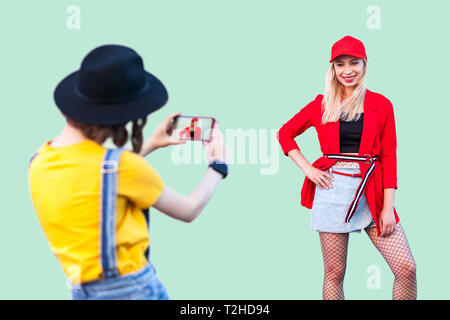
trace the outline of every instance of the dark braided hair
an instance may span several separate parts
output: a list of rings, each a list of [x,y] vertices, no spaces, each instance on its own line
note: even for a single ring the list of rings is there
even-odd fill
[[[139,153],[143,143],[143,132],[142,132],[147,120],[147,119],[146,115],[144,118],[140,118],[132,122],[132,135],[131,139],[134,152]]]
[[[94,141],[101,145],[110,137],[112,138],[114,144],[118,147],[122,147],[127,143],[129,135],[126,126],[127,122],[121,124],[108,126],[98,125],[93,125],[78,121],[65,116],[68,123],[74,127],[80,130],[85,137]],[[142,147],[143,141],[143,132],[142,132],[147,120],[147,116],[132,121],[132,129],[131,140],[134,153],[139,153]]]

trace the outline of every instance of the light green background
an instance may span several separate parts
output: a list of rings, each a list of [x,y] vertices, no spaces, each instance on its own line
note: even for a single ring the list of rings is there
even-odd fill
[[[48,246],[29,197],[27,177],[27,161],[40,145],[58,135],[64,124],[63,119],[53,102],[53,90],[61,79],[78,68],[84,56],[96,46],[112,43],[131,46],[143,57],[146,69],[158,76],[169,89],[170,101],[164,108],[150,116],[145,132],[147,138],[155,126],[173,112],[181,111],[185,114],[212,115],[220,121],[221,129],[277,129],[318,94],[322,93],[332,44],[348,33],[364,41],[368,56],[368,88],[389,98],[394,103],[398,140],[398,186],[395,203],[417,264],[419,299],[448,299],[450,280],[448,185],[447,159],[450,155],[447,138],[449,111],[448,95],[449,1],[239,1],[235,0],[149,1],[62,0],[30,1],[4,1],[0,4],[2,125],[2,179],[0,299],[69,299],[70,295],[62,269]],[[300,206],[300,189],[305,175],[276,146],[281,165],[276,175],[260,175],[261,164],[230,165],[230,177],[220,183],[211,201],[195,222],[187,224],[173,220],[153,209],[151,222],[152,260],[171,297],[177,299],[321,299],[323,268],[318,234],[309,229],[309,210]],[[386,263],[364,233],[351,235],[345,289],[346,299],[391,299],[393,276]],[[147,158],[168,185],[185,194],[189,193],[202,178],[207,165],[174,165],[170,160],[171,148],[156,152]],[[312,128],[296,140],[311,163],[321,155],[316,132]],[[66,8],[73,3],[81,8],[81,30],[68,30]],[[367,7],[374,4],[381,8],[381,30],[367,29]],[[381,268],[381,290],[369,290],[366,285],[370,264]]]

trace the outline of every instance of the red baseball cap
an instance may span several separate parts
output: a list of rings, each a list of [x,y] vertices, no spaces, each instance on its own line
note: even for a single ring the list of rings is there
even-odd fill
[[[331,52],[330,64],[337,56],[345,54],[353,56],[362,59],[367,59],[367,56],[365,50],[364,44],[359,40],[353,37],[349,36],[345,36],[333,44]]]

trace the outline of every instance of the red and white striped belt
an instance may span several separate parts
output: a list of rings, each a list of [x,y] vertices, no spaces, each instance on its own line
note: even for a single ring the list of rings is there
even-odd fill
[[[364,176],[360,174],[348,174],[340,172],[332,171],[335,173],[356,177],[362,177],[362,180],[359,185],[357,189],[354,197],[350,205],[346,215],[345,222],[348,223],[353,216],[357,209],[358,204],[360,199],[364,193],[369,180],[373,173],[375,168],[375,164],[376,160],[379,160],[379,156],[373,156],[366,154],[363,156],[354,155],[338,154],[328,154],[323,155],[329,159],[336,159],[344,161],[348,161],[355,162],[353,161],[363,162],[370,165]]]

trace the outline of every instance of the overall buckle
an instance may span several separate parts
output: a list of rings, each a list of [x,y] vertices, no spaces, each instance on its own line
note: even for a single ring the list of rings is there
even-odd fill
[[[118,170],[118,162],[115,160],[104,160],[102,165],[102,169],[101,172],[104,173],[116,173]]]

